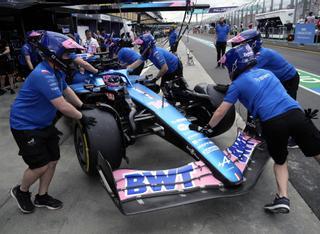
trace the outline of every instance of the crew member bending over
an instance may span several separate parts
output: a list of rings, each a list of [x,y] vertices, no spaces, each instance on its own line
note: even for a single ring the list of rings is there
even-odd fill
[[[269,153],[274,161],[274,171],[277,183],[277,193],[273,202],[264,206],[264,210],[276,213],[288,213],[290,210],[290,202],[288,196],[288,173],[287,154],[288,156],[287,144],[289,136],[292,136],[304,154],[308,157],[316,157],[320,160],[320,133],[309,118],[305,115],[297,101],[290,97],[277,78],[273,73],[267,70],[255,68],[257,61],[251,48],[247,43],[228,51],[221,62],[225,64],[229,72],[231,83],[223,102],[214,113],[207,126],[201,127],[190,126],[190,129],[197,129],[203,133],[216,126],[223,118],[229,109],[239,100],[248,110],[254,117],[259,117],[262,123],[262,132],[267,144]]]

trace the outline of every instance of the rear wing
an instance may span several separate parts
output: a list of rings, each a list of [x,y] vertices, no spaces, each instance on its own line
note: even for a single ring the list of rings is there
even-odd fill
[[[237,166],[242,173],[244,178],[242,184],[232,187],[227,187],[213,175],[209,168],[201,161],[191,162],[181,167],[163,170],[149,171],[129,169],[120,169],[113,171],[108,163],[100,153],[98,153],[98,171],[104,186],[114,202],[123,214],[128,215],[136,214],[177,206],[196,202],[209,199],[224,197],[230,197],[245,194],[255,185],[265,165],[269,158],[267,152],[260,148],[262,142],[247,135],[239,130],[236,141],[229,147],[223,151],[226,156],[226,163],[230,160]]]

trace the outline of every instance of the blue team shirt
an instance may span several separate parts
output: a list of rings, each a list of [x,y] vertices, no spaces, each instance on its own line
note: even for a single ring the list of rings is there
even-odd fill
[[[173,30],[169,35],[169,45],[172,46],[175,44],[177,38],[177,34],[175,30]]]
[[[228,25],[227,24],[219,25],[221,24],[216,24],[216,41],[219,42],[226,42],[227,40],[228,34],[230,31],[230,29]]]
[[[67,85],[65,81],[65,74],[60,71],[54,71],[45,60],[43,61],[30,73],[23,85],[17,97],[11,107],[10,120],[10,127],[17,130],[31,130],[44,128],[52,124],[52,122],[56,115],[56,109],[50,101],[61,96],[64,89],[66,89]]]
[[[90,79],[90,74],[92,74],[86,71],[83,73],[82,73],[79,71],[78,71],[74,73],[72,81],[72,84],[81,83],[89,83]]]
[[[21,56],[19,58],[19,63],[24,66],[28,64],[26,64],[25,56],[30,56],[31,61],[33,65],[37,65],[39,62],[40,61],[38,51],[37,49],[32,47],[29,43],[26,43],[22,46],[21,51]]]
[[[277,78],[272,72],[262,69],[252,69],[241,74],[237,79],[232,82],[224,99],[224,101],[234,104],[239,100],[247,109],[254,117],[259,117],[261,121],[265,121],[288,111],[289,110],[299,108],[301,109],[300,105],[293,99],[288,95],[286,91]]]
[[[138,60],[140,57],[139,53],[138,53],[132,49],[124,47],[125,48],[121,48],[118,53],[118,58],[121,63],[124,64],[130,65],[131,64]]]
[[[274,73],[277,78],[282,82],[289,80],[295,77],[295,76],[297,72],[295,68],[283,58],[280,54],[273,50],[268,48],[261,48],[257,54],[256,55],[257,63],[256,67],[268,70]]]
[[[169,74],[175,72],[178,68],[179,61],[178,57],[168,51],[164,49],[159,47],[154,47],[147,58],[159,69],[165,64],[167,64],[168,68],[167,74],[168,73]],[[140,60],[145,61],[145,60],[141,55]]]

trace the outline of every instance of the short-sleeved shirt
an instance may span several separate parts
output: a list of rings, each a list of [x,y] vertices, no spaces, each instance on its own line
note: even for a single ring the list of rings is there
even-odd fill
[[[26,63],[25,56],[30,56],[31,62],[34,66],[37,65],[40,61],[38,50],[30,45],[29,43],[26,43],[22,46],[21,51],[21,56],[19,58],[19,63],[24,66],[28,65]]]
[[[293,99],[289,96],[277,77],[271,72],[267,70],[261,69],[252,69],[245,72],[238,76],[236,80],[234,80],[230,86],[224,99],[224,101],[234,104],[239,100],[247,109],[252,116],[257,117],[262,121],[266,121],[272,118],[288,111],[289,110],[299,108],[301,109],[300,105]]]
[[[130,65],[131,64],[138,60],[140,57],[139,53],[138,53],[132,49],[124,47],[125,48],[121,48],[118,53],[118,58],[121,63],[124,64]]]
[[[86,71],[83,73],[82,73],[78,71],[74,73],[72,81],[73,84],[85,82],[83,83],[89,83],[90,79],[90,73]]]
[[[87,53],[92,53],[90,54],[96,53],[97,48],[101,47],[99,45],[99,44],[95,38],[90,38],[89,40],[87,39],[83,41],[83,45],[85,48]]]
[[[257,63],[256,67],[259,68],[268,70],[275,74],[276,77],[282,82],[289,80],[295,77],[295,76],[297,72],[293,65],[292,65],[285,60],[280,54],[273,50],[268,48],[261,48],[257,54],[256,55]]]
[[[165,64],[167,64],[168,68],[168,70],[166,74],[169,74],[175,72],[178,68],[179,61],[178,57],[168,51],[164,49],[159,47],[154,47],[147,58],[159,69]],[[145,61],[145,60],[141,55],[140,60]]]
[[[65,74],[61,71],[56,71],[45,61],[43,61],[30,73],[19,92],[17,97],[11,107],[10,120],[11,128],[18,130],[29,130],[45,128],[51,125],[56,115],[56,109],[50,101],[62,96],[63,90],[67,88],[67,85],[65,81]]]
[[[175,30],[173,30],[169,35],[169,45],[172,46],[175,44],[177,38],[177,34]]]
[[[216,24],[216,41],[219,42],[226,42],[228,37],[228,33],[230,32],[230,29],[228,25],[226,24]]]

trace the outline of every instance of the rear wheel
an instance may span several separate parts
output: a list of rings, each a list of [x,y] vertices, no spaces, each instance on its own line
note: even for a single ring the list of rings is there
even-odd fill
[[[88,129],[83,129],[81,123],[77,122],[75,126],[74,133],[74,143],[77,156],[80,165],[84,172],[88,175],[95,175],[97,172],[97,157],[99,150],[105,160],[107,160],[113,169],[117,169],[120,165],[125,152],[125,149],[122,138],[121,133],[116,120],[112,114],[98,109],[88,110],[82,112],[87,116],[95,117],[97,122],[95,126],[92,126]]]

